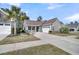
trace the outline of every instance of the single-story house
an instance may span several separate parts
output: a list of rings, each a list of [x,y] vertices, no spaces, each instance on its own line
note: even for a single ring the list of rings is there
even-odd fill
[[[78,32],[79,30],[79,23],[75,22],[77,23],[71,23],[67,25],[68,28],[70,32]]]
[[[38,21],[28,20],[24,20],[24,25],[23,23],[25,31],[28,32],[44,32],[48,33],[50,31],[59,31],[60,29],[63,25],[64,24],[57,19],[58,18],[54,18],[46,21]]]

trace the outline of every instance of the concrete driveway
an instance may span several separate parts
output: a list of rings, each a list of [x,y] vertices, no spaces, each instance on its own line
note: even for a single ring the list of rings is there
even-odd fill
[[[48,43],[56,46],[67,52],[71,53],[72,54],[79,54],[79,40],[71,38],[58,36],[50,34],[39,32],[38,32],[33,35],[41,39],[45,42],[49,42]]]
[[[10,34],[0,34],[0,42],[2,40]]]

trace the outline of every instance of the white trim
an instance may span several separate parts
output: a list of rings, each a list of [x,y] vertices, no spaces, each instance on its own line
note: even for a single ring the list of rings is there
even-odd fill
[[[5,15],[9,15],[9,14],[0,9],[0,11],[4,13]]]

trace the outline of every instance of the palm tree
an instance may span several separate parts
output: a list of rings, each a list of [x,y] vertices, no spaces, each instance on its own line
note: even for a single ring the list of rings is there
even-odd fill
[[[24,30],[23,25],[24,20],[29,20],[29,18],[26,14],[25,12],[21,12],[18,18],[20,21],[19,20],[20,25],[19,29],[23,30]],[[21,30],[19,30],[19,31],[20,31]]]
[[[12,24],[11,28],[12,26],[12,31],[15,36],[17,33],[17,28],[18,30],[17,26],[18,27],[17,25],[19,24],[19,20],[18,17],[21,11],[21,9],[15,6],[11,6],[11,10],[7,9],[6,8],[6,12],[10,15],[8,15],[8,18],[12,21],[11,26]]]

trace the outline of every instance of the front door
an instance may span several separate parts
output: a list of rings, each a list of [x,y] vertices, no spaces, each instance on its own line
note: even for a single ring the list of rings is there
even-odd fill
[[[39,32],[39,26],[36,27],[36,32]]]
[[[35,32],[35,26],[33,26],[32,28],[33,29],[31,30]]]

